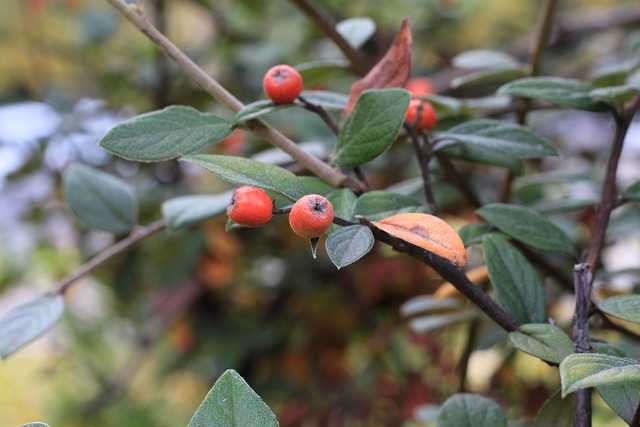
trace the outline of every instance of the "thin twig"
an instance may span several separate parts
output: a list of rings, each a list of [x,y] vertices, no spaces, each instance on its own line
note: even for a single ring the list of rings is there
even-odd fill
[[[216,80],[193,61],[150,23],[140,4],[129,4],[121,0],[105,0],[112,5],[136,27],[143,33],[163,52],[168,56],[195,82],[232,112],[237,112],[245,106],[229,92]],[[246,127],[255,134],[264,138],[291,156],[321,179],[336,187],[347,187],[356,191],[360,191],[360,184],[330,166],[318,158],[306,152],[283,134],[260,120],[255,119],[246,122]]]
[[[590,303],[588,290],[589,276],[589,264],[581,263],[574,266],[575,304],[575,310],[573,322],[573,334],[575,342],[575,348],[577,353],[586,353],[590,351],[589,310]],[[591,417],[592,412],[591,407],[591,389],[578,389],[574,394],[572,403],[573,407],[573,418],[575,427],[590,427],[592,422]]]
[[[306,109],[317,114],[325,123],[336,137],[339,137],[340,130],[338,126],[331,117],[326,110],[319,105],[314,104],[308,101],[301,96],[297,98],[303,103],[305,109]]]
[[[348,59],[353,69],[359,74],[363,76],[369,71],[370,67],[367,63],[366,59],[358,50],[354,49],[344,37],[336,30],[336,26],[333,20],[323,11],[310,1],[306,0],[291,0],[289,1],[308,17],[322,30],[325,35],[330,38]]]
[[[57,282],[49,293],[55,295],[64,294],[75,281],[85,276],[116,256],[130,249],[142,240],[162,230],[166,227],[166,222],[164,218],[154,221],[146,226],[134,229],[130,235],[104,250],[93,258],[83,264],[66,277]]]

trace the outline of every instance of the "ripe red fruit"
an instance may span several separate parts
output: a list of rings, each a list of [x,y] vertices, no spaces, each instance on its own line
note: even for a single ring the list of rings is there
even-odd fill
[[[306,238],[313,238],[321,236],[329,227],[332,223],[334,216],[334,211],[332,205],[325,197],[315,194],[310,194],[299,199],[293,206],[289,215],[289,222],[293,231],[300,236]]]
[[[250,186],[242,186],[234,191],[231,201],[227,209],[227,214],[229,218],[237,224],[249,227],[259,227],[268,223],[272,217],[273,207],[273,202],[269,196],[263,190]]]
[[[263,79],[263,87],[268,97],[276,104],[283,104],[290,103],[297,99],[302,91],[303,83],[301,75],[292,67],[288,65],[281,64],[273,67],[268,70]]]
[[[410,79],[405,83],[404,88],[411,93],[411,97],[422,97],[435,94],[435,89],[431,81],[426,77],[418,76]]]
[[[407,110],[405,117],[405,121],[410,125],[415,126],[415,128],[418,133],[422,133],[426,130],[430,130],[434,128],[436,124],[436,114],[434,108],[429,102],[416,99],[412,99]]]

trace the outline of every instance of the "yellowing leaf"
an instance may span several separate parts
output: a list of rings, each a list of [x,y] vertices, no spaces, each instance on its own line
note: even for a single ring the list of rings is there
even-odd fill
[[[405,213],[391,216],[380,221],[371,222],[375,227],[395,237],[431,252],[456,264],[462,267],[466,264],[467,259],[466,250],[462,241],[458,234],[449,224],[437,217],[428,214],[418,213]]]

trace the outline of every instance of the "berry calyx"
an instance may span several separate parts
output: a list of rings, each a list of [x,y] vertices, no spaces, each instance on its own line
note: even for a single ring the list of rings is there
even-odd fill
[[[268,223],[272,217],[273,209],[273,202],[269,196],[262,190],[258,188],[250,186],[242,186],[235,190],[233,194],[229,205],[227,208],[227,214],[230,219],[237,224],[249,227],[260,227]]]
[[[293,231],[300,236],[306,238],[316,238],[323,235],[332,223],[334,216],[334,212],[333,207],[328,199],[320,195],[314,194],[310,194],[299,199],[293,206],[289,215],[289,223]]]
[[[411,126],[415,126],[415,130],[420,134],[426,130],[430,130],[434,128],[436,124],[436,114],[434,108],[429,102],[418,99],[412,99],[407,110],[405,117],[405,121]]]
[[[266,73],[263,79],[263,88],[268,97],[276,104],[285,104],[290,103],[297,99],[302,91],[303,83],[301,75],[292,67],[288,65],[282,64],[270,68]]]

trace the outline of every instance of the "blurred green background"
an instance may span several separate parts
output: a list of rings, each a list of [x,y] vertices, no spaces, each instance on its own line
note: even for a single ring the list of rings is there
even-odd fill
[[[263,229],[226,232],[223,218],[175,234],[161,233],[74,285],[67,295],[67,310],[61,323],[43,338],[0,364],[0,426],[15,426],[38,419],[55,426],[185,426],[215,379],[227,368],[237,369],[278,415],[282,426],[420,426],[417,408],[427,414],[429,403],[440,403],[459,388],[460,361],[469,333],[477,334],[466,387],[496,399],[513,419],[530,417],[559,385],[556,370],[507,346],[500,331],[485,320],[473,328],[458,324],[422,335],[410,330],[398,309],[409,298],[436,290],[439,278],[425,266],[378,246],[363,260],[338,272],[322,251],[314,262],[306,242],[293,234],[282,216]],[[97,141],[115,122],[172,104],[188,105],[228,117],[232,116],[193,84],[104,0],[4,0],[0,28],[0,314],[46,289],[113,241],[113,236],[84,228],[68,213],[59,184],[66,165],[77,161],[104,169],[133,183],[141,201],[141,216],[146,223],[160,217],[160,202],[176,195],[219,192],[230,188],[212,176],[176,162],[142,165],[111,157],[97,147]],[[245,103],[260,99],[262,73],[276,63],[300,64],[320,60],[343,59],[338,49],[301,13],[286,1],[150,0],[146,8],[173,41]],[[452,0],[342,1],[328,0],[317,3],[336,21],[354,17],[371,17],[378,29],[361,50],[372,60],[383,54],[403,18],[409,15],[413,36],[413,74],[431,76],[440,92],[458,96],[476,95],[449,91],[451,57],[462,51],[479,48],[503,49],[524,59],[538,12],[538,2],[505,0]],[[543,62],[543,73],[581,77],[610,61],[630,29],[565,33]],[[298,142],[329,138],[318,119],[296,114],[272,117],[272,122]],[[595,7],[611,11],[638,1],[562,1],[559,13],[568,27],[587,23]],[[410,153],[398,149],[369,170],[373,183],[385,186],[409,177],[417,170],[399,168]],[[266,148],[265,142],[238,132],[212,150],[219,153],[250,155]],[[345,92],[358,76],[340,72],[322,87]],[[451,195],[447,219],[459,228],[469,213]],[[615,417],[602,412],[600,422],[616,425]],[[573,117],[572,130],[593,118]],[[589,150],[588,138],[581,149]]]

